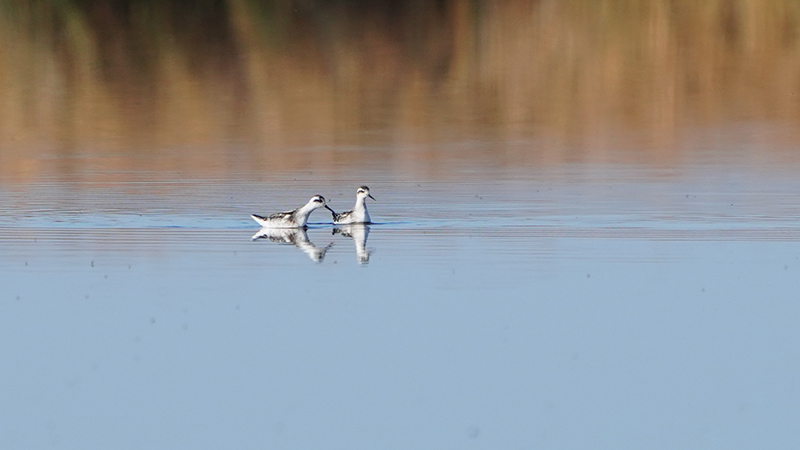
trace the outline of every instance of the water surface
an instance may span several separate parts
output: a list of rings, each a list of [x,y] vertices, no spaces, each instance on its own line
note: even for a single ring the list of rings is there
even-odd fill
[[[1,308],[5,384],[16,387],[3,394],[2,438],[7,448],[275,447],[392,448],[466,447],[473,448],[585,448],[588,441],[600,447],[701,448],[794,447],[798,438],[790,429],[798,417],[793,343],[798,341],[800,229],[797,225],[799,191],[794,167],[755,168],[741,165],[662,169],[622,165],[577,164],[528,176],[495,171],[449,180],[411,180],[375,170],[369,184],[378,201],[369,204],[375,220],[359,255],[357,239],[335,231],[317,211],[302,246],[251,238],[259,230],[247,214],[304,203],[312,193],[324,193],[339,210],[350,204],[358,182],[298,174],[270,180],[169,180],[111,183],[45,181],[3,190]]]
[[[0,8],[0,253],[0,444],[3,449],[504,448],[796,449],[800,445],[796,347],[800,339],[800,197],[797,83],[798,7],[792,2],[505,2],[360,3],[282,2],[278,5],[244,0],[177,5],[170,2],[5,2]],[[309,230],[263,236],[249,215],[288,210],[321,193],[338,212],[351,207],[356,188],[365,183],[375,196],[370,227],[333,227],[323,210],[313,213]]]

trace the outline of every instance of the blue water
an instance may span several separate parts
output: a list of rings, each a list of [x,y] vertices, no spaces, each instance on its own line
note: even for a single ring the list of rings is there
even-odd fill
[[[292,179],[149,181],[98,186],[54,180],[0,188],[0,361],[0,446],[5,449],[276,448],[288,449],[457,448],[509,448],[793,449],[800,445],[796,347],[800,339],[800,185],[793,168],[710,167],[652,173],[651,167],[588,165],[541,173],[443,179],[407,179],[389,174],[363,181],[296,176]],[[322,212],[315,212],[303,246],[252,238],[259,229],[248,215],[293,208],[320,192],[339,210],[350,206],[353,188],[367,182],[378,201],[369,204],[374,220],[360,253],[357,239],[334,231]]]

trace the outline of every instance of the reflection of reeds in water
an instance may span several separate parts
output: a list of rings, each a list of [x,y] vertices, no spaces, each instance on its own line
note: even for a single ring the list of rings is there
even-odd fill
[[[564,148],[580,146],[586,158],[603,151],[603,141],[631,132],[645,137],[654,148],[629,155],[636,160],[672,160],[671,140],[684,125],[712,125],[732,120],[793,121],[800,118],[800,52],[800,5],[792,1],[666,1],[607,0],[467,2],[338,2],[304,1],[268,3],[244,0],[189,2],[3,1],[0,22],[0,175],[26,180],[41,173],[40,151],[96,156],[105,169],[142,167],[198,173],[238,170],[237,164],[255,171],[330,167],[360,158],[386,159],[391,154],[318,151],[311,159],[284,149],[320,145],[415,143],[414,152],[401,156],[420,167],[439,157],[436,143],[484,135],[501,142],[535,136],[557,144],[549,149],[507,151],[499,163],[568,159]]]

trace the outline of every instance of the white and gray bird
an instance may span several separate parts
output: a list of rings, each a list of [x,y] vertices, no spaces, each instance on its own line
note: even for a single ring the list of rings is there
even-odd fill
[[[265,217],[260,215],[252,214],[251,217],[261,226],[267,228],[302,228],[306,227],[309,215],[318,208],[325,207],[335,214],[331,208],[327,206],[324,196],[316,195],[309,200],[309,202],[305,205],[292,211],[275,213]]]
[[[335,224],[369,224],[371,221],[366,204],[366,198],[368,197],[375,201],[375,198],[371,195],[368,186],[362,186],[358,188],[356,195],[356,201],[352,210],[337,214],[331,208],[327,208],[333,213],[333,220]]]

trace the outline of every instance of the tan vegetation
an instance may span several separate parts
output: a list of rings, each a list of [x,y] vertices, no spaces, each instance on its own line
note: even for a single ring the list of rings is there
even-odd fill
[[[433,163],[454,157],[441,146],[469,140],[486,140],[491,151],[465,149],[457,155],[479,163],[510,164],[556,163],[574,159],[605,160],[611,151],[629,162],[678,162],[684,149],[676,143],[687,130],[746,122],[782,124],[792,130],[800,117],[800,4],[793,1],[586,0],[393,2],[295,1],[268,3],[245,0],[194,3],[69,1],[60,2],[8,0],[0,5],[0,179],[29,180],[56,169],[47,166],[48,154],[87,158],[103,170],[160,169],[196,174],[342,167],[355,159],[384,160],[410,170],[423,170]],[[798,135],[790,131],[777,146],[797,143]]]

